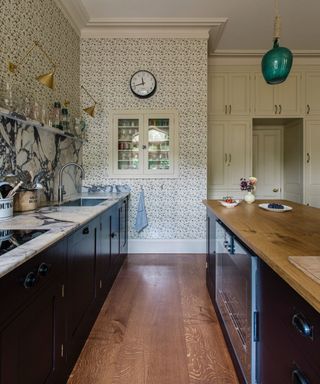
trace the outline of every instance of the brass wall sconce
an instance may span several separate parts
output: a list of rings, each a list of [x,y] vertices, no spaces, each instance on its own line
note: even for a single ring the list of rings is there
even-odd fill
[[[94,105],[83,109],[83,111],[92,117],[94,117],[95,113],[95,108],[97,103],[96,101],[84,86],[81,85],[81,87],[93,101],[94,103]]]
[[[51,64],[53,68],[51,72],[41,75],[36,78],[40,83],[46,86],[51,89],[55,88],[54,87],[54,77],[56,66],[53,62],[49,55],[47,53],[42,47],[39,43],[38,41],[35,41],[33,45],[28,51],[18,64],[15,64],[9,61],[8,68],[11,73],[15,73],[18,68],[19,67],[24,63],[26,59],[37,46],[46,57],[47,59]]]

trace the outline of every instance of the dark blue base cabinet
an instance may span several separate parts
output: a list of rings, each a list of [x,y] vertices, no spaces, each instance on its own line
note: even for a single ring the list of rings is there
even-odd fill
[[[253,336],[256,340],[256,361],[251,362],[256,365],[255,381],[246,380],[240,365],[235,343],[230,337],[227,325],[220,313],[219,306],[217,302],[218,290],[217,278],[222,279],[230,286],[228,281],[229,277],[227,271],[223,276],[219,275],[218,269],[221,258],[221,246],[219,249],[219,223],[213,213],[208,209],[207,216],[207,260],[206,279],[208,291],[215,309],[240,382],[246,384],[320,384],[320,315],[276,273],[265,263],[257,257],[256,283],[257,311],[254,315],[252,326],[254,327]],[[237,252],[231,253],[233,258],[227,258],[229,262],[237,256]],[[228,248],[228,236],[223,243]],[[236,281],[239,277],[235,276],[232,280]],[[230,270],[230,266],[226,261],[226,265]],[[240,263],[235,258],[235,263]]]
[[[0,291],[2,306],[0,314],[0,384],[65,384],[87,338],[102,305],[127,254],[128,240],[128,199],[126,198],[67,237],[36,256],[7,275],[0,279]]]

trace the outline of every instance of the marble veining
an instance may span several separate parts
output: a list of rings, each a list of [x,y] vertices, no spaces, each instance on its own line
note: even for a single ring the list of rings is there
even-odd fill
[[[68,162],[81,163],[81,152],[82,146],[81,142],[58,135],[52,134],[41,130],[36,127],[0,115],[0,178],[11,173],[18,175],[27,169],[43,186],[43,192],[48,201],[56,194],[58,171],[62,165]],[[79,176],[79,172],[75,167],[70,167],[66,172],[66,176],[64,182],[66,191],[70,194],[75,192],[76,186],[80,185]]]
[[[87,207],[57,206],[50,206],[41,208],[37,211],[16,215],[11,220],[0,221],[0,230],[5,230],[22,229],[26,230],[30,229],[47,229],[49,231],[0,256],[0,277],[5,275],[53,244],[72,232],[73,231],[91,220],[118,202],[122,198],[128,195],[128,193],[114,194],[103,194],[101,193],[94,197],[105,197],[107,200],[99,205]],[[87,194],[83,194],[79,197],[89,197]]]

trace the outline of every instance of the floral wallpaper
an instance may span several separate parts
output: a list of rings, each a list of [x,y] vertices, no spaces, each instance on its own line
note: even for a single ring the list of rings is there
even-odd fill
[[[5,94],[5,83],[11,82],[13,90],[13,98],[18,109],[22,107],[26,96],[30,99],[31,103],[35,102],[49,109],[57,99],[62,103],[66,100],[70,101],[69,108],[72,116],[78,116],[80,111],[80,39],[53,0],[1,0],[0,13],[0,35],[1,39],[0,58],[0,107]],[[9,173],[20,173],[26,169],[34,175],[40,175],[48,198],[52,190],[56,193],[58,169],[67,162],[71,161],[82,162],[81,143],[31,126],[18,124],[13,120],[0,116],[0,178]],[[37,40],[56,65],[55,80],[55,87],[53,91],[39,83],[35,78],[41,74],[48,73],[52,68],[51,64],[41,52],[36,47],[14,75],[8,74],[8,62],[19,64],[32,45]],[[74,192],[74,181],[80,178],[73,167],[67,170],[64,180],[68,194]]]
[[[132,190],[129,223],[129,237],[139,239],[202,239],[205,235],[205,209],[201,202],[206,196],[207,172],[207,41],[203,39],[125,39],[87,38],[81,40],[81,56],[80,63],[81,83],[85,86],[98,102],[96,118],[90,118],[88,141],[83,148],[83,160],[86,172],[85,184],[129,184]],[[113,110],[139,110],[148,111],[177,110],[179,121],[179,176],[175,179],[115,179],[110,177],[111,163],[111,140],[112,124],[110,115]],[[130,78],[138,69],[146,69],[153,73],[157,80],[157,91],[151,98],[142,100],[132,94],[129,87]],[[139,235],[134,229],[140,186],[144,186],[145,200],[149,224]],[[83,92],[81,102],[89,104],[88,96]]]
[[[80,83],[80,39],[61,11],[52,0],[1,0],[0,13],[0,35],[1,39],[0,60],[0,85],[2,93],[6,82],[11,81],[13,86],[14,96],[18,103],[22,103],[26,96],[33,101],[37,101],[40,105],[52,106],[56,99],[62,103],[66,99],[70,101],[70,109],[73,115],[79,115]],[[32,46],[34,41],[38,41],[56,65],[55,80],[55,87],[53,91],[39,83],[35,78],[41,74],[50,72],[52,66],[45,56],[36,48],[21,66],[14,76],[8,74],[8,62],[20,63],[23,57]]]

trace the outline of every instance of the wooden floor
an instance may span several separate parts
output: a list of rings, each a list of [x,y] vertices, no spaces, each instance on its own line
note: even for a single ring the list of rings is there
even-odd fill
[[[147,255],[130,255],[117,278],[101,311],[75,367],[67,384],[233,384],[238,383],[220,328],[205,286],[205,255],[195,255],[149,254]]]

